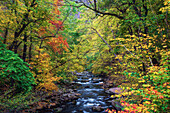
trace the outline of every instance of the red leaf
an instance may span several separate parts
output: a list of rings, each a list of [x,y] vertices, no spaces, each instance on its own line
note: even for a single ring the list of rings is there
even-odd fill
[[[67,39],[64,40],[64,45],[66,45],[69,49],[69,46],[67,42]]]

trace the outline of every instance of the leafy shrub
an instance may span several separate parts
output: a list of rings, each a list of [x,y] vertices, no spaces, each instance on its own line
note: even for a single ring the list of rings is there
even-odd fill
[[[33,84],[35,84],[33,75],[32,74],[30,71],[29,66],[29,64],[25,62],[20,58],[19,58],[17,54],[16,54],[12,51],[6,49],[4,44],[0,41],[0,84],[1,88],[3,86],[7,87],[16,88],[16,91],[19,92],[24,91],[22,92],[27,92],[31,90]]]

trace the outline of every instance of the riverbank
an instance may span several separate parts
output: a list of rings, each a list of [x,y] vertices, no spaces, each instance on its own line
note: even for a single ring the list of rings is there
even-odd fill
[[[69,102],[73,102],[77,99],[78,99],[80,95],[77,91],[76,89],[77,85],[73,83],[69,83],[65,84],[60,84],[60,87],[58,91],[53,90],[52,92],[48,92],[41,90],[31,90],[33,91],[25,95],[16,96],[12,98],[6,97],[3,98],[1,94],[1,97],[0,112],[7,113],[28,113],[33,112],[31,113],[38,112],[40,113],[45,112],[53,112],[58,113],[56,112],[61,112],[65,106],[66,103]]]
[[[70,102],[73,105],[77,103],[76,100],[80,98],[82,98],[80,93],[77,92],[77,88],[81,86],[82,85],[75,82],[66,82],[68,83],[59,84],[61,85],[58,91],[52,91],[51,93],[47,92],[41,90],[41,91],[34,90],[30,95],[25,98],[25,99],[28,103],[27,104],[23,103],[23,107],[21,103],[20,103],[19,107],[14,108],[16,109],[11,110],[7,109],[3,109],[3,112],[5,113],[9,113],[13,112],[20,113],[39,112],[39,113],[46,112],[46,113],[51,112],[57,113],[62,112],[63,109],[67,109],[66,106],[67,108],[66,104]],[[102,90],[104,91],[101,90],[98,92],[102,91],[103,94],[101,95],[106,95],[102,97],[106,103],[112,106],[113,107],[109,107],[112,108],[116,110],[120,110],[120,107],[117,107],[117,105],[121,105],[119,103],[115,102],[115,98],[112,97],[113,94],[116,94],[114,88],[115,88],[122,83],[119,79],[123,80],[122,79],[121,77],[117,78],[108,76],[102,76],[91,78],[88,76],[84,76],[80,81],[80,83],[86,83],[90,82],[95,84],[99,84],[99,88],[97,85],[97,87],[95,86],[94,88],[97,88],[94,94],[99,90],[98,88],[104,89]],[[100,106],[98,106],[96,107],[95,105],[88,109],[92,109],[93,111],[97,110],[99,111],[103,111],[107,109]],[[87,90],[90,89],[91,86],[87,84],[88,85],[85,85],[83,90]],[[77,74],[76,76],[81,76]],[[100,77],[101,79],[102,77],[102,83],[101,81]],[[90,97],[86,98],[89,99],[89,98]],[[102,99],[101,103],[103,101]]]
[[[111,108],[107,108],[109,109],[113,109],[117,111],[121,111],[123,107],[121,104],[122,103],[118,100],[121,98],[119,98],[114,95],[125,93],[123,92],[127,92],[127,89],[124,90],[118,86],[124,86],[124,87],[128,85],[129,83],[130,85],[130,81],[129,81],[124,77],[126,76],[121,75],[123,76],[110,76],[106,75],[108,76],[101,76],[103,79],[103,84],[102,88],[106,91],[104,92],[110,95],[110,96],[107,100],[107,102],[113,107]]]

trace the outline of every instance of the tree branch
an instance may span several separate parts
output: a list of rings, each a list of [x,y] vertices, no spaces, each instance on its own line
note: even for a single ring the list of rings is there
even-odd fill
[[[108,41],[105,41],[103,37],[98,33],[96,29],[92,28],[98,35],[106,44],[112,52],[114,52],[112,48],[111,47],[107,42]],[[118,59],[120,64],[122,64],[120,60]],[[118,56],[114,53],[115,57],[116,57]]]
[[[102,15],[107,15],[114,16],[120,19],[124,19],[125,18],[116,14],[110,13],[108,13],[102,12],[96,9],[94,9],[90,7],[84,3],[82,4],[89,9],[90,9],[96,12],[97,13],[104,14]]]
[[[130,54],[139,60],[147,66],[150,67],[149,65],[144,62],[144,61],[140,59],[134,54],[126,48],[126,46],[119,42],[119,44],[123,46]],[[114,39],[116,39],[115,35],[114,34],[113,29],[112,31]]]

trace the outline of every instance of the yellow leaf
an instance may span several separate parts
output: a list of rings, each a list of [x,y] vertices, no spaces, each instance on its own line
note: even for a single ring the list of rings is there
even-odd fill
[[[166,46],[166,45],[162,47],[164,48],[168,47]]]
[[[137,82],[142,83],[146,81],[144,80],[142,80]]]
[[[35,58],[38,58],[38,55],[35,55]]]
[[[144,84],[141,86],[146,87],[150,87],[152,85],[148,84]]]
[[[111,95],[111,98],[115,97],[113,96],[115,95]]]
[[[163,37],[166,37],[166,35],[163,35]]]

